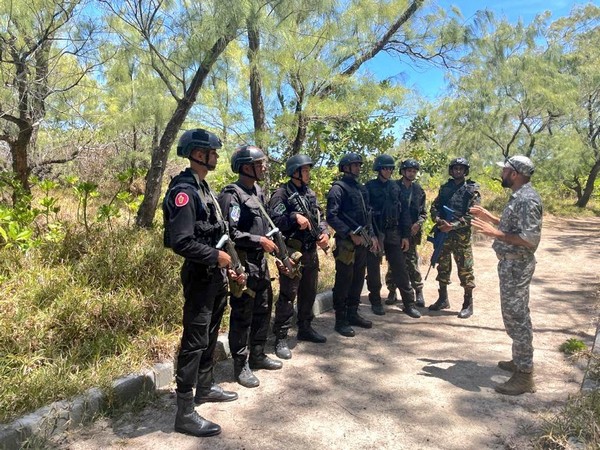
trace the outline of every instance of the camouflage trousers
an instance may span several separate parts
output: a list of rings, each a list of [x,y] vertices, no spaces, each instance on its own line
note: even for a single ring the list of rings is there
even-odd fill
[[[414,290],[423,289],[423,280],[419,268],[419,256],[417,252],[417,244],[413,243],[411,238],[411,242],[408,251],[404,253],[405,257],[406,265],[411,285]],[[389,292],[394,292],[397,287],[394,284],[390,266],[389,265],[385,276],[385,282]]]
[[[443,246],[438,262],[437,270],[438,274],[436,278],[440,285],[447,285],[451,283],[452,255],[455,261],[461,286],[471,288],[475,287],[473,266],[474,264],[470,233],[468,234],[459,234],[455,232],[450,232]]]
[[[512,340],[512,360],[520,371],[531,372],[533,368],[533,335],[529,304],[529,288],[536,264],[534,256],[526,259],[516,260],[501,260],[498,264],[498,270],[500,290],[501,310],[506,332]]]

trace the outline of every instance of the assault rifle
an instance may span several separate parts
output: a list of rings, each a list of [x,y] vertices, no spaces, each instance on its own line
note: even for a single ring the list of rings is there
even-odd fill
[[[361,244],[369,249],[369,251],[373,251],[373,242],[368,230],[366,226],[360,225],[353,219],[344,212],[340,212],[344,219],[348,221],[353,227],[357,227],[350,233],[359,236],[361,240]]]
[[[266,235],[266,237],[271,238],[275,243],[278,249],[274,256],[279,260],[288,271],[287,275],[291,278],[296,277],[299,273],[299,260],[302,255],[298,252],[293,253],[295,257],[293,261],[289,254],[283,235],[278,227],[273,227]]]
[[[437,264],[446,239],[448,235],[448,232],[442,232],[436,224],[432,230],[432,233],[427,237],[427,241],[432,242],[434,250],[431,257],[430,261],[430,265],[426,274],[425,279],[426,280],[430,272],[431,268]],[[443,206],[442,211],[442,219],[448,222],[452,221],[456,214],[456,212],[447,206]]]
[[[231,259],[231,268],[235,271],[237,275],[245,274],[245,270],[242,264],[238,254],[235,248],[235,244],[231,239],[228,233],[224,233],[214,248],[225,251],[229,255]]]
[[[243,282],[241,282],[230,280],[229,283],[231,294],[236,297],[240,297],[245,292],[252,297],[254,297],[254,293],[246,287],[247,275],[236,250],[234,242],[231,239],[228,233],[224,233],[214,248],[225,251],[231,258],[231,269],[239,276],[243,276]]]
[[[298,192],[296,192],[289,196],[288,200],[294,204],[301,214],[309,220],[310,226],[310,233],[313,238],[318,242],[321,235],[318,222],[314,217],[309,210],[308,206],[305,204],[304,199],[300,196]],[[321,247],[325,254],[328,254],[329,246]]]
[[[286,243],[282,233],[275,225],[260,201],[258,201],[259,209],[265,219],[271,227],[271,229],[265,236],[273,240],[279,250],[274,255],[283,265],[288,273],[282,272],[291,278],[294,278],[300,274],[300,265],[299,261],[302,256],[301,252],[294,252],[293,259],[289,255]]]

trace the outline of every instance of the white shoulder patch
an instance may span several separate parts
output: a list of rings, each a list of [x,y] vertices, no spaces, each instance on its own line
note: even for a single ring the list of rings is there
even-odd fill
[[[235,223],[237,223],[240,217],[240,209],[239,205],[235,204],[237,205],[233,205],[230,210],[230,219]]]

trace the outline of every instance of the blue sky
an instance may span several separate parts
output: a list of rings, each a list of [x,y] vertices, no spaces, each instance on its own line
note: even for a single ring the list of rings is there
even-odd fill
[[[568,15],[574,5],[592,4],[600,4],[600,0],[594,0],[586,2],[567,0],[505,0],[487,1],[465,0],[433,0],[433,3],[445,8],[458,7],[462,13],[465,22],[469,23],[477,10],[488,9],[492,11],[499,17],[507,17],[512,23],[522,19],[524,23],[528,23],[538,14],[545,11],[551,11],[551,20]],[[445,86],[443,70],[434,68],[422,69],[413,68],[407,64],[385,54],[380,54],[368,65],[368,69],[380,79],[384,79],[392,77],[400,77],[403,85],[417,89],[421,94],[432,100],[441,95]]]

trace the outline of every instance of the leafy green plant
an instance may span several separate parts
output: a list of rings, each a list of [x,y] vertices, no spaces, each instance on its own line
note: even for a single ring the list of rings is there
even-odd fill
[[[112,203],[107,203],[109,204],[104,204],[99,206],[98,210],[97,217],[98,222],[106,222],[112,231],[112,219],[120,217],[120,212],[118,206]]]
[[[130,226],[131,222],[132,215],[138,210],[143,199],[142,195],[135,196],[129,192],[122,191],[117,194],[116,199],[120,201],[124,205],[127,212],[127,225]]]
[[[8,247],[17,247],[22,250],[27,250],[36,244],[36,240],[32,239],[33,233],[32,229],[21,225],[16,221],[10,221],[4,226],[0,226],[0,236],[4,242],[4,245]]]
[[[16,200],[12,207],[7,205],[0,204],[0,245],[10,248],[15,247],[22,251],[26,251],[33,247],[39,245],[40,241],[34,232],[36,228],[35,220],[41,210],[31,207],[32,196],[24,191],[22,187],[12,176],[4,174],[0,179],[0,188],[12,189],[14,192],[19,191],[19,195],[13,196]]]
[[[586,344],[580,340],[575,338],[571,338],[560,345],[559,350],[564,353],[570,355],[581,352],[587,350]]]
[[[84,181],[85,182],[77,182],[73,187],[73,188],[78,200],[77,216],[79,220],[81,211],[85,228],[89,233],[90,227],[88,221],[88,207],[90,199],[98,196],[99,194],[98,189],[97,191],[98,186],[96,183]]]
[[[50,191],[57,188],[59,185],[58,183],[52,180],[47,179],[42,181],[38,184],[40,188],[44,194],[44,197],[40,200],[40,204],[42,207],[42,214],[44,215],[46,224],[48,226],[50,222],[50,217],[53,213],[55,217],[60,210],[60,206],[58,206],[58,199],[54,197],[50,196]]]

